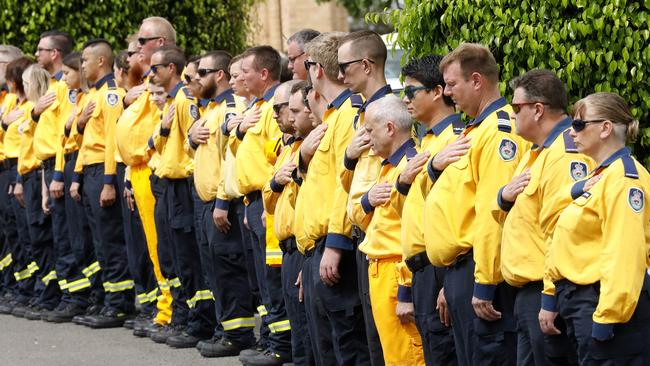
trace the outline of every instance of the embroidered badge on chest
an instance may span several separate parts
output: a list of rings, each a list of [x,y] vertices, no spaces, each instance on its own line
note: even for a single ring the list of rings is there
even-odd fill
[[[644,195],[643,191],[637,188],[631,188],[629,189],[628,198],[628,203],[631,208],[636,212],[640,212],[643,210],[644,206]]]
[[[570,175],[574,181],[577,181],[582,179],[586,177],[588,168],[586,164],[584,162],[576,161],[572,161],[570,164]]]
[[[77,90],[69,90],[68,96],[70,104],[76,104],[77,102],[77,94],[78,94]]]
[[[118,102],[119,98],[117,94],[112,93],[108,93],[106,96],[106,100],[109,105],[111,106],[115,106]]]
[[[512,161],[514,158],[516,154],[517,150],[517,146],[515,142],[509,139],[506,138],[502,139],[499,148],[499,154],[503,161]]]
[[[197,105],[193,104],[191,104],[189,108],[189,113],[193,120],[198,120],[199,116],[199,110]]]

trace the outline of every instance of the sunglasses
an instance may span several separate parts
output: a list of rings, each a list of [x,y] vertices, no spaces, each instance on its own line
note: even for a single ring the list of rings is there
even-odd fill
[[[588,120],[574,119],[572,122],[572,127],[575,132],[579,132],[585,129],[587,124],[590,123],[600,123],[608,120],[606,119],[600,119]]]
[[[139,44],[142,46],[143,46],[148,42],[152,40],[163,38],[164,37],[158,36],[154,37],[141,37],[137,39]]]
[[[278,103],[273,105],[272,107],[275,114],[280,114],[281,111],[283,107],[288,105],[288,102],[284,102],[282,103]]]
[[[193,81],[191,76],[187,74],[184,74],[184,79],[187,84],[193,83],[191,82]]]
[[[209,74],[212,73],[217,72],[223,70],[221,69],[199,69],[198,68],[197,73],[199,76],[200,77],[204,77]]]
[[[305,61],[304,59],[304,65],[305,69],[309,71],[311,66],[314,66],[318,64],[317,62],[306,59]]]
[[[167,64],[153,64],[155,65],[151,65],[150,68],[151,72],[155,74],[157,73],[159,67],[165,67],[169,65]]]
[[[416,92],[422,90],[431,90],[431,88],[424,86],[415,86],[409,85],[404,88],[404,95],[410,100],[412,100],[415,96]]]
[[[302,100],[305,107],[311,110],[310,103],[309,104],[308,94],[312,91],[312,87],[311,86],[307,86],[304,91]]]
[[[127,51],[127,54],[128,58],[129,58],[138,53],[137,51]]]
[[[359,59],[346,62],[338,64],[339,70],[342,75],[345,75],[346,69],[351,65],[355,63],[363,62],[364,60],[369,62],[373,64],[375,63],[373,60],[365,58],[361,58],[363,59]]]
[[[518,113],[520,112],[522,106],[529,105],[540,104],[544,105],[548,105],[549,104],[544,102],[538,101],[534,101],[532,102],[512,103],[509,104],[513,107],[513,112],[517,114]]]

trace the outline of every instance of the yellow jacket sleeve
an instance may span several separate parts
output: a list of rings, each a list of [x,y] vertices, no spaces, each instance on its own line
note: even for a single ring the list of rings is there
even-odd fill
[[[600,255],[600,294],[598,304],[593,315],[594,327],[593,332],[601,324],[625,323],[630,320],[636,308],[646,272],[646,258],[648,258],[646,240],[647,204],[645,197],[646,192],[642,191],[636,180],[622,177],[616,184],[611,185],[611,191],[606,192],[602,210],[603,251]],[[646,210],[635,211],[628,202],[635,192],[640,191],[642,199],[646,201],[643,206]]]
[[[105,143],[104,179],[104,184],[115,183],[116,181],[116,171],[117,163],[115,157],[116,144],[115,135],[116,124],[123,110],[123,106],[122,99],[124,95],[123,90],[120,89],[116,90],[108,90],[105,97],[102,101],[102,108],[104,125]],[[111,94],[116,95],[117,103],[108,102],[114,100]]]

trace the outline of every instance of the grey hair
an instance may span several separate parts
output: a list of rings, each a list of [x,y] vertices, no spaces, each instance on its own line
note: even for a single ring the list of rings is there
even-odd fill
[[[410,132],[412,124],[412,118],[407,109],[407,107],[400,98],[392,94],[389,94],[371,103],[366,110],[366,119],[369,115],[384,123],[390,121],[394,123],[399,132]]]
[[[6,62],[10,62],[23,56],[23,52],[18,48],[14,46],[10,45],[0,45],[0,55],[4,56]]]
[[[287,39],[287,45],[291,44],[292,42],[296,42],[298,47],[303,52],[305,44],[320,35],[320,32],[313,29],[307,28],[299,31],[295,33]]]

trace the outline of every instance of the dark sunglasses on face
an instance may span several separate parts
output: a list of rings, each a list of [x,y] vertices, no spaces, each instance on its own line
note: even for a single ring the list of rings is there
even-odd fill
[[[304,59],[304,65],[305,69],[309,71],[310,67],[318,64],[317,63],[317,62],[306,59],[305,61]]]
[[[347,68],[351,65],[355,63],[361,62],[365,60],[373,64],[375,63],[373,60],[365,58],[361,58],[363,59],[359,59],[346,62],[342,63],[339,63],[338,65],[340,73],[344,75],[346,71]]]
[[[204,77],[209,74],[212,73],[217,72],[222,70],[220,69],[199,69],[198,68],[197,73],[199,76],[200,77]]]
[[[529,105],[540,104],[547,105],[549,104],[544,102],[538,101],[534,101],[532,102],[512,103],[509,104],[513,107],[513,112],[517,114],[518,113],[520,112],[522,106]]]
[[[279,115],[283,107],[288,105],[288,102],[282,102],[284,103],[280,103],[274,104],[272,108],[273,108],[274,113]]]
[[[138,53],[137,51],[127,51],[127,55],[129,58]]]
[[[190,75],[186,74],[184,74],[184,79],[187,84],[190,84],[192,81],[192,77]]]
[[[404,88],[404,95],[410,100],[412,100],[415,96],[416,92],[422,90],[431,90],[431,88],[424,86],[415,86],[409,85]]]
[[[168,65],[164,64],[155,64],[150,66],[151,72],[155,74],[157,73],[159,67],[165,67]]]
[[[142,46],[143,46],[148,42],[152,40],[163,38],[164,37],[157,36],[155,37],[142,37],[138,38],[138,43]]]
[[[598,119],[588,120],[574,119],[572,122],[572,127],[575,132],[579,132],[585,129],[587,124],[590,123],[600,123],[606,121],[606,119]]]

